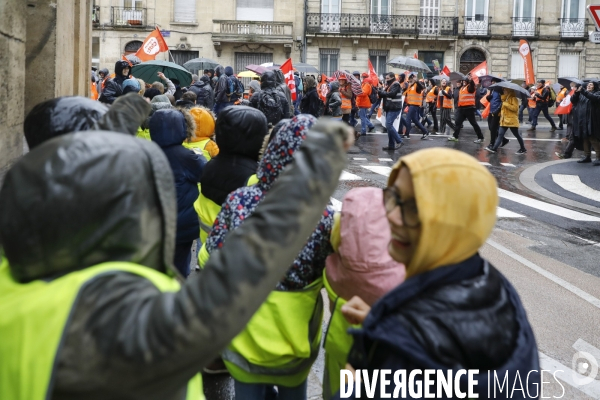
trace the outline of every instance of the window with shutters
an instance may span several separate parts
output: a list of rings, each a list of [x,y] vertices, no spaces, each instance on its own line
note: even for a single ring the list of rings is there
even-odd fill
[[[488,26],[489,22],[488,13],[488,0],[466,0],[465,11],[465,34],[468,35],[484,36],[488,34]]]
[[[389,0],[370,0],[372,1],[371,6],[371,14],[376,15],[390,15],[391,13],[391,1]]]
[[[561,37],[572,37],[581,38],[585,36],[586,30],[586,25],[585,10],[586,0],[563,0],[561,24]]]
[[[439,34],[439,29],[440,23],[439,19],[440,13],[440,0],[420,0],[420,14],[419,21],[418,25],[420,34],[429,35],[435,35]]]
[[[194,24],[192,23],[197,23],[196,12],[196,0],[174,0],[174,22],[187,23]]]
[[[510,79],[525,79],[524,65],[524,61],[521,55],[517,50],[513,50],[511,56],[511,64]]]
[[[319,68],[320,72],[325,74],[328,76],[332,76],[334,72],[338,70],[339,49],[320,49],[320,59]]]
[[[580,52],[561,52],[559,56],[559,64],[558,77],[576,77],[580,76],[579,71],[579,64]]]
[[[374,68],[378,75],[384,75],[388,71],[386,66],[388,59],[389,52],[386,50],[369,50],[369,58]]]
[[[236,19],[243,21],[274,21],[274,0],[237,0]]]

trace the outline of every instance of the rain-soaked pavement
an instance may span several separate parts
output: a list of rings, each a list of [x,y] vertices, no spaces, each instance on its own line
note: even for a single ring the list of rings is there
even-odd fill
[[[584,154],[576,149],[573,159],[560,161],[554,152],[562,153],[566,143],[561,141],[567,134],[567,129],[551,132],[548,121],[542,121],[535,132],[528,132],[529,125],[522,125],[520,131],[524,138],[527,155],[514,154],[519,148],[517,141],[509,132],[506,136],[511,141],[494,155],[484,150],[490,137],[486,121],[478,121],[486,139],[483,144],[472,143],[476,138],[474,131],[466,121],[458,143],[448,141],[445,135],[431,135],[428,140],[420,140],[421,136],[415,129],[403,147],[395,152],[381,150],[387,143],[387,136],[378,122],[372,120],[377,128],[375,132],[359,138],[348,153],[348,165],[331,202],[339,204],[346,192],[353,188],[366,186],[385,187],[389,171],[399,157],[421,149],[432,147],[444,147],[456,149],[472,155],[488,168],[496,178],[501,191],[497,227],[500,232],[510,232],[519,240],[530,243],[529,250],[556,263],[563,263],[593,277],[600,277],[600,171],[600,167],[575,163]],[[204,375],[206,399],[211,400],[227,400],[235,398],[232,381],[228,375],[212,376]],[[323,367],[322,353],[310,373],[308,396],[309,400],[321,399],[321,390]],[[554,342],[547,345],[543,341],[539,349],[544,350],[545,346],[554,347]],[[573,398],[588,398],[578,392]],[[600,321],[599,315],[594,315],[594,320]],[[562,176],[563,182],[555,176]]]

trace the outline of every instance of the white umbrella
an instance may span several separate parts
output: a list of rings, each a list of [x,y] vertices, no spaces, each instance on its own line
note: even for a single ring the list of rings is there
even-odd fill
[[[430,73],[432,72],[428,66],[422,61],[413,57],[399,56],[389,61],[387,64],[395,68],[405,69],[414,72]]]

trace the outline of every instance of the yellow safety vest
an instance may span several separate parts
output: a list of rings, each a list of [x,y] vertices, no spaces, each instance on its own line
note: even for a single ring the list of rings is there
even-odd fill
[[[183,146],[195,152],[203,155],[206,159],[206,161],[210,161],[211,159],[210,153],[205,149],[206,146],[211,139],[207,138],[196,142],[188,142],[187,140],[182,143]]]
[[[1,257],[0,262],[0,352],[2,358],[0,365],[0,400],[44,400],[50,398],[53,388],[53,376],[55,372],[56,361],[68,319],[81,288],[99,275],[113,271],[122,271],[142,276],[152,282],[161,292],[177,292],[180,287],[178,282],[164,274],[146,267],[126,262],[110,262],[72,272],[51,281],[37,280],[26,283],[16,282],[10,273],[8,261]],[[188,382],[186,400],[203,400],[202,378],[199,373]]]
[[[139,126],[136,135],[136,137],[144,139],[151,141],[151,137],[150,134],[149,129],[143,129],[140,127]]]

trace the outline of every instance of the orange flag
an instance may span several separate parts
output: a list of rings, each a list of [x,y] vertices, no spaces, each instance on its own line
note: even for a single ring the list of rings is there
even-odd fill
[[[484,61],[473,69],[470,72],[471,75],[475,84],[479,84],[479,77],[487,74],[487,61]]]
[[[370,82],[371,85],[376,86],[378,85],[379,81],[377,74],[370,60],[368,60],[369,73],[369,77],[368,78]]]
[[[418,59],[418,52],[415,52],[414,54],[414,58],[417,59]]]
[[[524,64],[525,80],[527,84],[535,84],[535,78],[532,59],[531,52],[529,44],[527,40],[521,39],[519,47],[519,52],[523,58]]]
[[[291,57],[287,61],[282,64],[280,68],[284,75],[286,83],[289,88],[291,92],[292,101],[296,101],[297,98],[295,81],[293,73],[293,67]]]
[[[152,31],[144,41],[142,45],[135,55],[143,62],[145,61],[154,60],[156,56],[159,52],[163,52],[168,51],[168,46],[165,41],[159,29],[157,28],[153,31]]]

